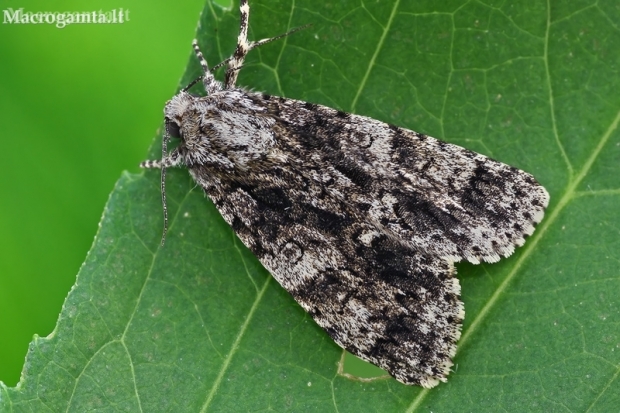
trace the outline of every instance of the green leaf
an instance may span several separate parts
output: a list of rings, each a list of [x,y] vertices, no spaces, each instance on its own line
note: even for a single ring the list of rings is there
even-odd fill
[[[616,266],[620,256],[620,171],[620,93],[620,11],[612,0],[593,2],[441,2],[298,2],[252,4],[250,37],[257,39],[279,34],[295,26],[312,23],[313,27],[252,52],[240,75],[239,84],[278,95],[324,104],[397,124],[470,148],[532,173],[552,194],[548,213],[532,238],[510,258],[492,265],[457,264],[466,310],[464,331],[449,382],[431,390],[405,386],[388,377],[364,383],[338,373],[342,352],[246,250],[184,170],[170,171],[167,182],[170,228],[165,247],[159,246],[162,224],[158,173],[149,170],[139,175],[123,174],[107,204],[97,238],[66,301],[53,334],[32,342],[20,384],[15,388],[0,387],[1,411],[257,411],[614,411],[620,402],[620,277]],[[212,66],[234,50],[239,12],[207,4],[198,36]],[[200,74],[192,57],[183,84]],[[159,157],[159,137],[149,156]]]

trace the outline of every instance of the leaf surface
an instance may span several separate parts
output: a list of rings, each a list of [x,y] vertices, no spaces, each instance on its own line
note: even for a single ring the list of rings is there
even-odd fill
[[[532,173],[551,193],[549,212],[533,236],[511,257],[493,265],[457,264],[467,315],[450,381],[432,390],[405,386],[388,377],[369,382],[356,381],[337,373],[342,352],[273,279],[239,241],[184,170],[169,171],[167,183],[170,227],[165,246],[159,246],[162,224],[158,173],[123,174],[106,206],[97,238],[65,303],[54,334],[32,342],[20,384],[15,388],[0,387],[1,411],[282,411],[612,411],[620,404],[620,277],[616,266],[620,257],[620,224],[617,211],[620,200],[620,93],[620,11],[613,2],[451,2],[348,2],[318,3],[309,1],[252,3],[250,37],[258,39],[283,33],[293,27],[312,22],[312,28],[252,51],[237,83],[272,94],[314,102],[380,119],[467,147]],[[207,4],[197,36],[212,67],[234,50],[239,14]],[[201,73],[192,57],[183,84]],[[159,137],[151,150],[150,158],[160,157]]]

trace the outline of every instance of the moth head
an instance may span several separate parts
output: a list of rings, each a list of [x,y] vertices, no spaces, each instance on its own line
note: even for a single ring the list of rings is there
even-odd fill
[[[181,130],[179,125],[175,120],[167,118],[165,118],[165,122],[166,134],[171,138],[181,139]]]
[[[199,98],[184,91],[183,90],[166,103],[164,112],[165,118],[165,145],[171,138],[174,140],[180,140],[177,150],[184,159],[186,164],[193,164],[192,160],[187,158],[191,154],[204,152],[204,148],[200,148],[204,144],[200,136],[200,111],[197,107]]]
[[[164,111],[166,132],[169,137],[176,138],[183,138],[182,128],[183,122],[187,120],[188,116],[192,112],[192,106],[196,97],[184,91],[181,91],[170,100],[166,104]]]

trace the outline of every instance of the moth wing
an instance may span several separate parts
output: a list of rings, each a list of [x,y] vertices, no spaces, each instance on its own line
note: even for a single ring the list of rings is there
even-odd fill
[[[228,223],[278,281],[338,344],[355,354],[380,366],[404,383],[433,387],[449,373],[464,314],[459,285],[452,262],[464,259],[477,263],[481,260],[493,262],[512,253],[542,218],[549,194],[529,174],[452,144],[375,120],[308,103],[247,92],[243,94],[243,105],[254,103],[251,126],[262,136],[244,143],[263,150],[245,165],[252,173],[237,173],[232,177],[195,162],[189,169],[196,181],[209,195]]]
[[[433,387],[440,381],[445,381],[451,366],[464,315],[458,280],[453,277],[455,270],[449,261],[412,249],[408,244],[392,239],[367,222],[344,201],[316,193],[322,190],[321,186],[309,187],[302,184],[306,176],[286,177],[287,186],[273,181],[273,176],[281,176],[285,171],[266,171],[260,186],[234,184],[211,177],[208,183],[202,173],[194,174],[195,179],[206,191],[245,245],[249,247],[274,277],[339,345],[354,354],[379,366],[403,383]]]
[[[428,136],[365,117],[349,114],[326,107],[288,99],[284,104],[279,104],[277,115],[287,132],[288,150],[292,159],[308,160],[318,156],[330,168],[325,172],[340,189],[343,198],[348,200],[357,210],[366,211],[366,219],[381,225],[384,230],[403,240],[407,240],[414,249],[455,261],[465,259],[473,263],[498,261],[500,257],[511,255],[516,246],[521,246],[543,217],[549,198],[547,191],[530,174],[456,145],[446,143]]]

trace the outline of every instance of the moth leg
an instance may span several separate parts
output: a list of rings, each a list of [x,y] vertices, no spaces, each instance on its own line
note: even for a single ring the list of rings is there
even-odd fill
[[[283,34],[274,37],[268,38],[253,42],[248,41],[247,37],[249,22],[249,6],[247,0],[240,0],[240,28],[237,42],[237,46],[234,54],[223,62],[217,65],[214,69],[219,67],[223,64],[227,65],[225,77],[225,89],[229,89],[234,88],[237,80],[239,71],[242,66],[247,53],[251,50],[262,45],[287,36],[293,33],[309,26],[307,25],[295,28]]]
[[[147,160],[140,163],[140,167],[143,168],[158,169],[172,167],[182,166],[183,164],[182,159],[177,149],[170,151],[172,152],[160,160]]]
[[[140,168],[156,168],[161,169],[161,191],[163,210],[164,225],[163,230],[161,244],[163,247],[165,240],[168,227],[168,215],[165,184],[166,168],[184,165],[178,149],[174,149],[160,160],[147,160],[140,163]],[[166,142],[166,137],[164,137],[164,142]]]
[[[194,39],[192,43],[193,48],[196,55],[204,73],[202,77],[203,83],[206,90],[208,94],[221,90],[221,83],[215,80],[213,73],[209,70],[207,62],[199,47],[196,39]],[[186,90],[193,85],[193,81],[189,86],[182,90]]]
[[[225,76],[225,89],[234,88],[238,75],[238,70],[242,65],[245,57],[251,48],[251,44],[248,42],[247,37],[249,21],[249,6],[247,0],[240,0],[240,26],[236,50],[229,60]]]

